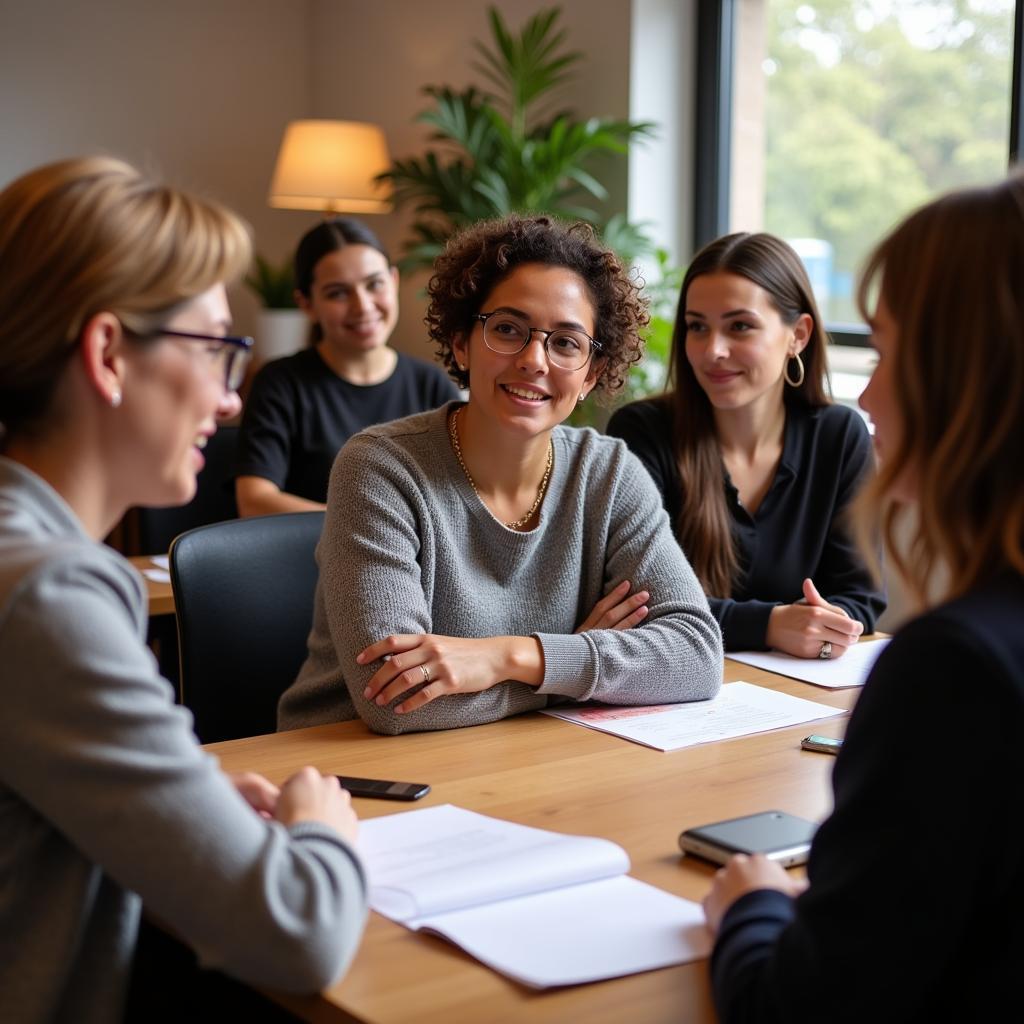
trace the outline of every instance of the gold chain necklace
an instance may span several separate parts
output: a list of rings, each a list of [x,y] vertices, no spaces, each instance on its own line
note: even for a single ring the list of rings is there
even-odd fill
[[[503,523],[508,529],[519,531],[529,522],[536,513],[545,495],[549,481],[553,463],[553,443],[549,441],[546,465],[545,471],[534,502],[526,514],[516,521]],[[453,449],[457,459],[470,485],[480,501],[486,505],[468,469],[463,457],[459,437],[457,421],[463,407],[459,407],[449,419],[449,433]]]

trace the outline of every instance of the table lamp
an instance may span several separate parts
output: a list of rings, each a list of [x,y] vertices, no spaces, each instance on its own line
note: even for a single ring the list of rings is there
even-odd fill
[[[360,122],[325,120],[292,121],[287,125],[277,158],[268,200],[270,207],[319,210],[327,214],[343,213],[386,213],[391,211],[391,187],[389,182],[376,182],[375,176],[389,169],[391,163],[383,133],[378,126]]]

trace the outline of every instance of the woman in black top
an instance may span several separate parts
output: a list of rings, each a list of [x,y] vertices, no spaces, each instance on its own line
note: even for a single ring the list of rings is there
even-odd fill
[[[718,934],[711,966],[715,998],[721,1021],[982,1021],[1021,1017],[1019,970],[1024,954],[1024,814],[1020,759],[1024,738],[1024,396],[1024,176],[988,188],[954,193],[925,206],[896,229],[869,260],[859,296],[880,360],[861,402],[872,418],[881,467],[860,508],[869,527],[881,525],[892,563],[929,610],[902,630],[879,658],[854,711],[833,776],[835,807],[813,842],[805,893],[764,857],[736,857],[718,876],[705,904],[709,924]]]
[[[625,407],[613,416],[607,432],[624,439],[656,480],[680,542],[708,594],[728,650],[771,647],[799,657],[837,657],[874,625],[885,604],[843,522],[846,506],[873,462],[866,425],[854,411],[830,403],[826,390],[825,337],[809,281],[798,256],[785,242],[771,235],[738,233],[721,238],[698,252],[683,281],[670,364],[671,392]]]
[[[349,218],[333,218],[311,229],[301,240],[295,255],[296,300],[311,322],[310,348],[267,364],[255,377],[242,420],[235,470],[237,503],[242,515],[308,510],[325,507],[328,477],[337,452],[350,436],[369,426],[432,409],[460,395],[452,381],[438,365],[399,353],[387,344],[398,320],[398,273],[377,237],[362,222]]]

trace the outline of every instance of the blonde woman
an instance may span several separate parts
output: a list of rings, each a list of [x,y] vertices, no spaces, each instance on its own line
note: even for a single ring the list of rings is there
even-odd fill
[[[307,767],[279,788],[257,775],[228,778],[202,751],[145,644],[145,605],[142,581],[125,560],[100,542],[130,506],[185,503],[193,496],[206,442],[222,417],[232,415],[251,340],[233,336],[224,286],[243,272],[251,256],[248,235],[238,218],[221,207],[148,180],[129,165],[107,157],[55,163],[26,174],[0,193],[0,658],[3,698],[0,732],[0,1015],[12,1020],[114,1021],[122,1014],[142,902],[211,965],[253,982],[295,991],[316,991],[337,977],[353,955],[366,913],[365,876],[353,846],[357,820],[338,782]]]
[[[945,593],[896,636],[877,663],[856,706],[834,774],[835,809],[814,840],[804,894],[781,869],[761,858],[737,857],[719,873],[705,904],[709,924],[718,934],[711,967],[716,1001],[722,1021],[819,1020],[823,1006],[834,1021],[977,1021],[1002,1019],[1020,1004],[1018,973],[1024,950],[1020,913],[1024,889],[1024,835],[1020,754],[1024,737],[1024,371],[1024,180],[1020,175],[994,187],[953,193],[911,215],[871,255],[861,286],[861,306],[871,325],[879,363],[861,401],[874,423],[881,468],[862,501],[868,524],[881,523],[893,561],[924,603],[940,584]],[[909,548],[898,544],[900,521],[913,512],[920,522]]]

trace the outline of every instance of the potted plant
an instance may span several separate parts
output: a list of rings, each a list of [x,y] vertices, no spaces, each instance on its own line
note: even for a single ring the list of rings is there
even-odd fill
[[[259,298],[262,307],[255,339],[255,361],[259,364],[294,353],[304,346],[308,331],[307,317],[296,307],[293,271],[291,257],[277,266],[256,253],[252,272],[246,278],[246,283]]]
[[[488,10],[494,48],[475,43],[480,60],[473,65],[485,78],[493,92],[471,86],[459,92],[445,86],[427,86],[423,90],[435,102],[416,119],[433,126],[432,140],[442,144],[420,155],[397,161],[380,177],[392,183],[395,205],[414,207],[413,238],[406,243],[401,264],[405,269],[428,268],[454,230],[477,221],[516,212],[534,212],[591,222],[617,252],[651,249],[643,233],[619,215],[605,222],[591,203],[607,198],[605,187],[591,173],[592,158],[602,153],[625,155],[629,142],[651,135],[652,124],[599,118],[580,120],[567,111],[550,114],[552,94],[564,82],[584,55],[564,49],[565,31],[558,26],[559,9],[542,10],[528,20],[518,36],[510,32],[498,11],[493,7]]]

